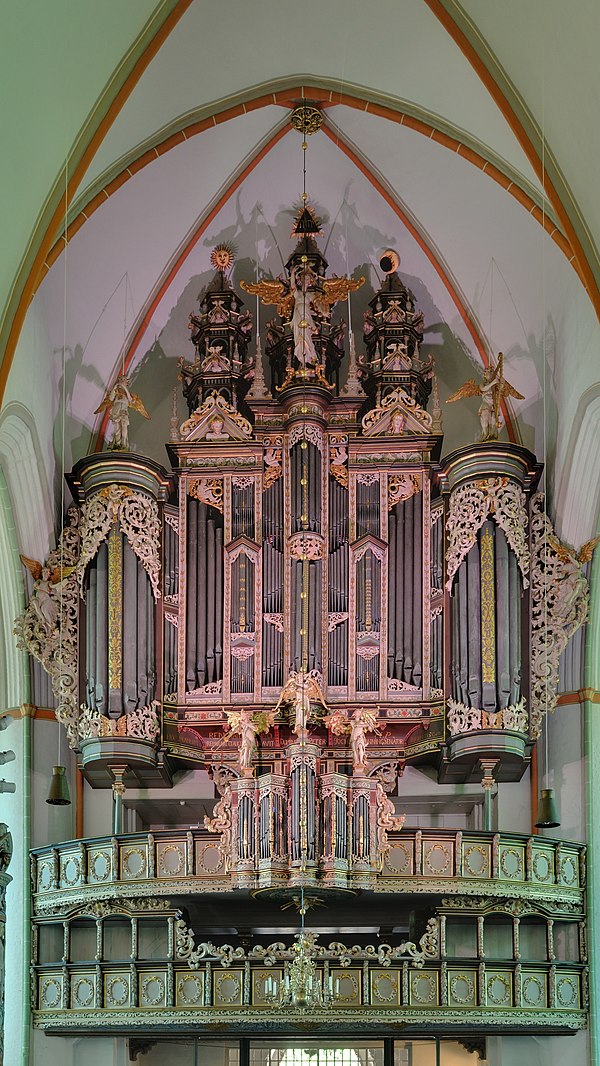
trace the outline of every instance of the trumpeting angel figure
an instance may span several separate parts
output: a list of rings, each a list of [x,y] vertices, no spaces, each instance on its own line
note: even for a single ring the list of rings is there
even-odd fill
[[[122,372],[118,377],[115,385],[105,396],[102,402],[96,410],[96,414],[108,411],[109,418],[114,427],[113,434],[108,447],[112,450],[129,450],[129,444],[128,431],[130,418],[128,409],[132,408],[149,420],[150,416],[139,396],[130,390],[130,379]]]
[[[498,432],[501,427],[500,409],[502,398],[509,396],[519,400],[525,398],[505,380],[503,373],[503,353],[499,352],[497,365],[491,364],[484,371],[480,383],[473,379],[467,381],[446,400],[448,404],[463,398],[479,395],[481,399],[478,415],[481,427],[480,442],[498,440]]]

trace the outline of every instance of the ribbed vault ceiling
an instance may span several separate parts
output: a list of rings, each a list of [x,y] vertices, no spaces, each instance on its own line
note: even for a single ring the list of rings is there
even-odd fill
[[[15,162],[0,175],[6,218],[0,288],[6,402],[24,402],[34,419],[44,452],[63,462],[56,416],[65,402],[65,465],[95,445],[100,427],[93,413],[119,365],[125,360],[154,419],[150,426],[137,427],[137,445],[162,460],[178,356],[192,356],[186,320],[210,274],[210,246],[228,239],[238,246],[234,282],[259,270],[276,275],[290,250],[290,208],[302,190],[300,137],[288,127],[291,106],[304,95],[324,106],[327,126],[310,140],[307,156],[308,190],[322,215],[330,269],[366,273],[368,283],[351,308],[357,335],[365,301],[377,285],[376,267],[382,248],[392,244],[402,256],[401,273],[413,289],[429,326],[425,341],[437,358],[442,399],[493,352],[505,351],[508,377],[527,399],[514,410],[513,437],[557,459],[560,483],[578,447],[576,430],[599,379],[595,234],[600,227],[594,178],[598,172],[599,136],[582,125],[582,101],[599,101],[594,63],[585,61],[600,28],[598,4],[582,0],[574,17],[556,0],[495,3],[490,0],[390,0],[244,4],[208,6],[200,1],[159,3],[150,18],[142,0],[46,4],[31,0],[32,33],[22,6],[3,12],[3,69],[13,94],[3,117],[6,156]],[[446,411],[447,448],[469,442],[476,432],[475,408]],[[595,507],[581,486],[588,511],[583,526],[595,521]],[[598,438],[597,422],[587,424],[587,448]],[[42,367],[50,387],[31,392]],[[66,205],[70,227],[66,256],[63,235]],[[544,199],[539,156],[548,164]],[[574,481],[562,491],[567,508]]]

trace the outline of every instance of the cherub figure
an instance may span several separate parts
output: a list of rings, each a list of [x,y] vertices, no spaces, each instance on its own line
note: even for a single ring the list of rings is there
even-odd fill
[[[446,400],[447,404],[463,398],[478,395],[482,398],[478,412],[481,428],[480,442],[498,439],[498,431],[501,426],[500,407],[502,399],[506,396],[511,396],[517,400],[525,398],[505,380],[503,374],[503,353],[499,352],[497,365],[490,364],[484,371],[480,382],[470,379]]]
[[[102,402],[96,410],[95,414],[108,411],[110,420],[114,427],[113,435],[109,444],[110,450],[129,450],[128,434],[129,420],[129,408],[133,408],[149,421],[150,417],[139,395],[131,392],[129,387],[130,383],[129,378],[122,372],[118,377],[115,385],[105,396]]]
[[[299,671],[296,673],[292,673],[281,692],[274,711],[275,714],[283,704],[291,704],[294,708],[294,723],[292,730],[300,740],[306,740],[308,734],[307,727],[309,719],[313,716],[311,706],[311,701],[318,703],[327,711],[327,706],[319,684],[314,676]]]

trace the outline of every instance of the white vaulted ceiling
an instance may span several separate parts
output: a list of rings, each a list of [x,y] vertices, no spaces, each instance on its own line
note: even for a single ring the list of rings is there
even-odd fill
[[[348,0],[208,5],[202,0],[165,0],[153,9],[141,0],[26,2],[2,13],[3,157],[11,163],[0,170],[4,222],[0,294],[4,403],[0,441],[9,419],[25,411],[44,461],[50,495],[60,482],[59,470],[98,444],[96,409],[121,360],[125,360],[154,421],[131,427],[136,446],[163,462],[178,357],[192,355],[186,321],[210,275],[210,247],[221,239],[238,246],[234,282],[259,269],[277,274],[290,249],[290,208],[302,190],[300,137],[289,127],[290,110],[303,95],[324,106],[325,128],[310,139],[307,155],[307,189],[324,218],[324,239],[331,270],[366,273],[367,283],[353,305],[353,325],[359,337],[363,303],[377,286],[376,268],[382,248],[392,244],[402,256],[400,272],[414,291],[428,327],[426,341],[436,357],[443,400],[492,352],[505,351],[507,377],[527,398],[513,407],[513,437],[550,460],[555,507],[565,536],[579,542],[594,531],[598,508],[598,473],[581,477],[582,457],[599,452],[600,361],[597,173],[600,136],[584,116],[598,113],[598,80],[590,53],[600,30],[600,9],[595,0],[580,0],[574,14],[556,0],[462,0]],[[471,442],[476,432],[475,405],[445,409],[446,449]],[[63,238],[67,204],[69,229],[66,255]]]

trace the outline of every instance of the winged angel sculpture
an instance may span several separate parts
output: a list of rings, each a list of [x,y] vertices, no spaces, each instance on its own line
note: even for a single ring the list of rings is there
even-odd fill
[[[225,740],[236,734],[240,734],[239,765],[243,776],[250,776],[252,772],[252,764],[257,748],[257,735],[267,732],[273,727],[276,715],[274,711],[260,712],[255,712],[250,708],[243,708],[239,711],[226,711],[227,724],[224,728],[228,730]]]
[[[469,379],[445,401],[451,403],[463,398],[474,396],[481,396],[481,402],[478,412],[481,428],[480,442],[498,440],[498,432],[501,426],[500,407],[502,399],[508,396],[518,399],[524,399],[523,395],[505,380],[503,373],[503,353],[499,352],[497,365],[490,364],[484,371],[482,378],[479,383],[474,379]]]
[[[130,379],[122,372],[118,377],[115,386],[108,391],[102,402],[96,410],[96,414],[108,411],[110,420],[114,427],[113,435],[109,445],[110,450],[129,450],[128,432],[129,422],[129,408],[132,408],[149,420],[150,416],[139,396],[130,390]]]
[[[52,631],[58,624],[60,609],[60,587],[63,581],[73,573],[75,566],[57,567],[52,568],[26,556],[20,555],[21,561],[31,574],[34,580],[34,587],[30,602],[30,607],[46,630],[49,626]]]
[[[240,282],[246,292],[259,296],[263,305],[275,305],[279,316],[291,327],[294,340],[294,353],[301,369],[318,366],[320,361],[313,339],[318,330],[315,314],[329,319],[332,306],[347,297],[349,293],[357,290],[364,282],[364,277],[357,279],[342,277],[322,278],[309,265],[301,263],[292,268],[289,282],[279,279],[263,279],[255,283]]]

